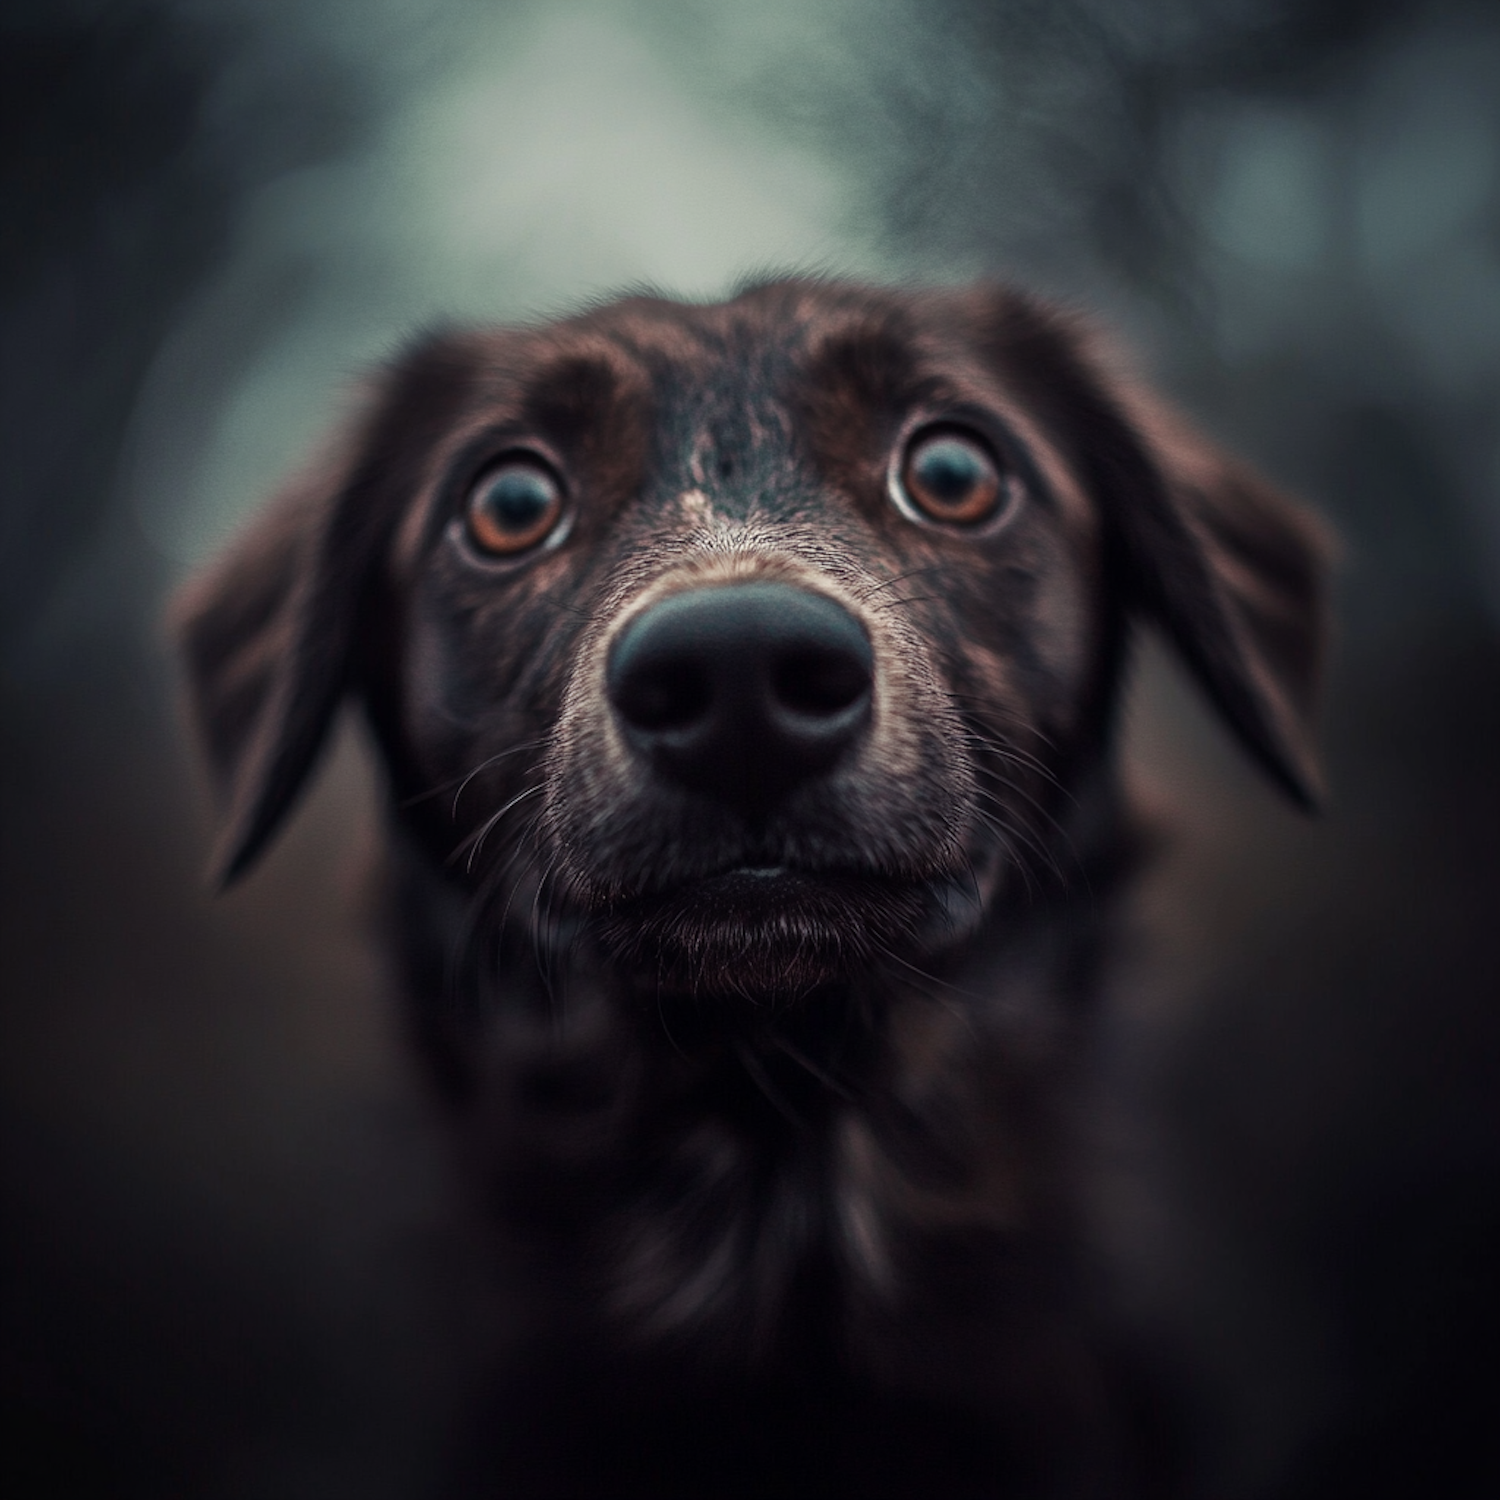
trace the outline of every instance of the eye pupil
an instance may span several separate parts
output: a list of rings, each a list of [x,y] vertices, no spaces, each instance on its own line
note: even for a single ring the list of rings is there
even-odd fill
[[[553,473],[538,460],[518,458],[505,462],[481,477],[471,490],[467,510],[467,528],[471,540],[480,550],[493,555],[505,555],[524,551],[543,541],[555,527],[562,513],[562,488]]]
[[[917,437],[907,451],[901,475],[901,488],[908,502],[929,519],[957,525],[973,525],[993,517],[1007,493],[999,468],[988,447],[978,437],[957,431],[930,431]]]
[[[936,500],[952,505],[960,504],[983,480],[984,472],[971,448],[955,439],[944,438],[934,440],[924,447],[915,466],[918,478],[924,490]]]
[[[540,474],[521,469],[512,469],[502,473],[490,486],[484,502],[493,520],[503,531],[524,532],[533,527],[549,508],[552,497],[550,488]]]

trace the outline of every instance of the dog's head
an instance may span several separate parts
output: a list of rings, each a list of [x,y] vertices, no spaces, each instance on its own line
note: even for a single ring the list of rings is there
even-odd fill
[[[1080,329],[1010,290],[909,294],[794,280],[757,287],[718,307],[633,297],[542,328],[431,337],[393,365],[336,454],[280,500],[185,596],[182,621],[196,712],[223,795],[222,875],[243,873],[290,809],[345,696],[363,700],[384,755],[397,814],[445,877],[495,924],[561,908],[585,920],[622,976],[676,992],[785,998],[855,973],[880,953],[902,957],[954,943],[1030,884],[1055,879],[1068,861],[1068,829],[1107,778],[1109,724],[1124,639],[1136,619],[1161,627],[1242,743],[1288,794],[1308,804],[1318,788],[1308,723],[1323,654],[1325,545],[1310,518],[1192,436],[1136,389],[1111,376]]]

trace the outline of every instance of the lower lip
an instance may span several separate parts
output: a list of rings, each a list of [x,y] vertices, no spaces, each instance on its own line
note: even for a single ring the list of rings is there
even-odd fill
[[[674,909],[713,920],[731,920],[753,923],[798,911],[810,916],[815,911],[857,895],[868,881],[832,872],[805,872],[792,866],[739,866],[695,879],[665,890],[639,896],[647,908]]]
[[[746,866],[723,871],[715,875],[709,876],[696,883],[699,889],[724,890],[746,889],[765,890],[774,887],[790,886],[802,883],[807,878],[785,866],[763,867],[752,867]]]
[[[662,895],[661,900],[722,918],[731,917],[750,922],[782,911],[821,890],[824,882],[784,866],[742,866],[702,878]]]

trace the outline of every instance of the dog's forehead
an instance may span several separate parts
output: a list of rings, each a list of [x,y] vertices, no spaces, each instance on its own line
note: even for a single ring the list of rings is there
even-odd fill
[[[615,346],[639,368],[648,396],[650,459],[636,503],[650,510],[687,495],[709,498],[722,515],[741,512],[799,484],[796,378],[807,361],[809,344],[817,339],[816,320],[807,307],[782,306],[773,313],[753,302],[700,307],[660,303],[624,308]]]
[[[599,373],[593,394],[601,407],[627,390],[646,396],[660,451],[678,445],[701,447],[706,438],[720,449],[746,451],[753,447],[786,442],[797,410],[797,396],[817,374],[819,355],[829,344],[865,339],[890,323],[895,311],[872,296],[818,294],[817,290],[782,285],[716,304],[689,304],[654,298],[630,298],[541,331],[526,353],[520,383],[528,390],[549,385],[555,373],[592,356]],[[904,340],[888,329],[884,352],[892,362],[907,363],[914,355]]]
[[[605,431],[630,424],[646,446],[638,503],[667,502],[685,494],[709,497],[720,511],[752,509],[808,482],[807,456],[836,460],[841,452],[879,450],[905,412],[924,402],[1011,408],[1002,376],[983,356],[953,297],[907,294],[813,282],[780,282],[754,288],[727,302],[703,305],[650,297],[628,298],[534,332],[507,356],[511,400],[529,424],[563,430],[564,441],[582,446]]]

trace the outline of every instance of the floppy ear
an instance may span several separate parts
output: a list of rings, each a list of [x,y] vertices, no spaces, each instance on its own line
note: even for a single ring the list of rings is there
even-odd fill
[[[1314,726],[1329,632],[1327,594],[1333,546],[1329,532],[1313,516],[1197,435],[1145,390],[1111,372],[1087,330],[1022,298],[1003,297],[991,326],[992,348],[1012,380],[1029,394],[1044,422],[1076,464],[1104,510],[1111,566],[1128,610],[1160,627],[1246,749],[1295,802],[1307,808],[1316,807],[1323,792]]]
[[[1138,610],[1159,625],[1242,742],[1294,801],[1311,810],[1321,802],[1323,789],[1315,726],[1329,637],[1328,587],[1333,548],[1331,535],[1322,524],[1247,468],[1188,430],[1169,411],[1137,392],[1125,399],[1161,483],[1137,493],[1119,517],[1128,585]]]
[[[380,583],[380,564],[401,508],[421,483],[426,455],[441,424],[463,396],[472,366],[453,346],[434,339],[415,348],[388,376],[364,415],[330,457],[285,489],[221,557],[183,590],[172,612],[186,667],[189,702],[218,790],[222,819],[212,867],[218,883],[227,886],[246,872],[286,816],[316,762],[341,701],[361,674],[359,643]]]

